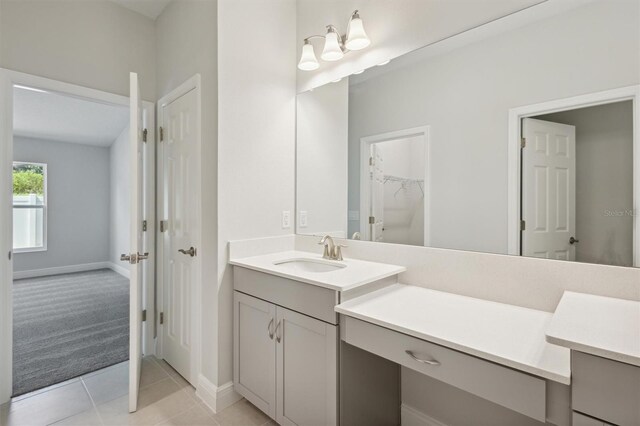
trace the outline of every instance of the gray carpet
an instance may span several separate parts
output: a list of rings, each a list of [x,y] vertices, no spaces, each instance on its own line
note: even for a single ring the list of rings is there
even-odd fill
[[[44,277],[15,280],[13,288],[14,310],[13,365],[13,392],[15,396],[57,383],[127,360],[129,348],[129,280],[111,270],[103,269],[93,271]]]

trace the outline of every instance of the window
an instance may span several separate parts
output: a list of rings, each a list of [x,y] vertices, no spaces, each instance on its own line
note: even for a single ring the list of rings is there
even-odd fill
[[[46,192],[47,170],[46,164],[21,162],[13,162],[13,248],[14,252],[46,251],[46,224],[47,202]]]

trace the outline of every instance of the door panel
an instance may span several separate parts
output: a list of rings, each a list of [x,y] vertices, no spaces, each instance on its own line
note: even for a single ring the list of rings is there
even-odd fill
[[[162,217],[167,230],[163,233],[163,300],[162,354],[164,359],[179,373],[191,383],[195,383],[193,360],[194,351],[192,334],[194,330],[192,317],[196,302],[194,298],[194,286],[197,257],[196,238],[199,226],[199,205],[196,182],[199,168],[197,131],[198,127],[197,102],[197,90],[191,90],[173,101],[162,107],[164,139],[162,143],[162,162],[163,178],[162,187],[164,203]],[[194,252],[188,252],[193,246]]]
[[[383,242],[384,220],[384,161],[379,150],[374,143],[371,147],[371,157],[373,161],[371,168],[371,214],[374,218],[374,222],[371,226],[371,241]]]
[[[142,355],[142,268],[137,258],[137,254],[143,252],[143,236],[142,232],[143,208],[143,127],[142,106],[139,88],[138,77],[136,73],[130,73],[130,154],[131,182],[130,255],[132,259],[130,266],[130,347],[129,378],[129,412],[137,411],[137,403],[140,378]]]
[[[522,255],[536,257],[566,260],[575,260],[575,246],[570,243],[570,238],[575,237],[576,207],[576,162],[575,127],[567,125],[532,119],[523,119],[523,133],[528,145],[523,149],[522,162],[522,218],[525,222],[525,229],[522,233]]]
[[[277,422],[282,425],[337,425],[337,327],[281,307],[277,307],[277,321],[279,325],[276,335],[277,383]]]
[[[236,291],[234,295],[234,385],[236,390],[254,405],[274,419],[276,418],[276,350],[275,345],[276,307],[272,304]]]

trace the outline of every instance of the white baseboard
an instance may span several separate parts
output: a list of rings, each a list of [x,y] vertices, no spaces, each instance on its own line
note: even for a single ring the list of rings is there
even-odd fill
[[[228,382],[218,387],[212,383],[201,374],[198,377],[198,383],[196,387],[196,395],[212,410],[216,413],[230,406],[242,398],[239,394],[234,391],[233,382]]]
[[[446,426],[445,424],[410,406],[403,403],[401,406],[401,426]]]
[[[126,268],[113,262],[109,262],[109,264],[108,268],[128,279],[130,278],[130,273],[129,269]]]
[[[22,271],[13,271],[13,279],[18,279],[38,277],[71,273],[102,269],[112,269],[109,262],[93,262],[95,263],[90,263],[57,267]]]

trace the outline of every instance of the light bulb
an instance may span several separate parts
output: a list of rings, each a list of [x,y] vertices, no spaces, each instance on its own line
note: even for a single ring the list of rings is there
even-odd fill
[[[370,40],[367,35],[364,29],[363,23],[359,15],[357,9],[352,15],[349,24],[348,28],[347,39],[345,43],[346,48],[353,51],[363,49],[370,45]]]
[[[338,33],[332,28],[330,26],[325,37],[325,43],[321,58],[326,61],[336,61],[342,59],[344,54],[340,45]]]
[[[313,47],[308,40],[305,40],[302,49],[301,57],[298,66],[299,70],[310,71],[318,69],[319,65]]]

